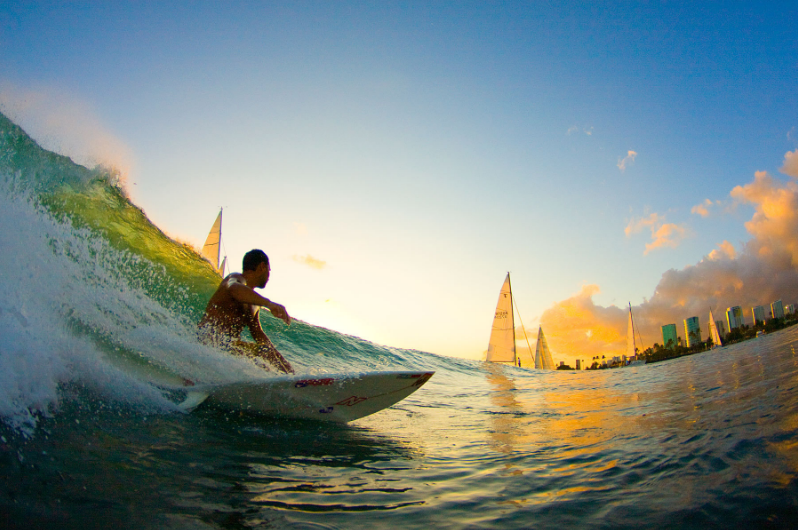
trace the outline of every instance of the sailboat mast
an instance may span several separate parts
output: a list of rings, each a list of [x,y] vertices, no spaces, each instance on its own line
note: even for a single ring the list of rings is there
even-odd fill
[[[508,272],[508,283],[510,294],[511,303],[510,306],[510,320],[512,328],[512,338],[513,360],[513,364],[517,365],[516,339],[515,333],[514,318],[514,301],[509,270]]]
[[[221,255],[221,237],[222,231],[223,213],[223,209],[224,208],[220,207],[219,220],[219,243],[218,247],[216,264],[218,268],[219,267]],[[221,271],[221,272],[223,276],[223,271]]]
[[[219,217],[218,238],[217,250],[215,263],[214,264],[218,271],[221,255],[221,242],[222,226],[223,208],[220,207]]]
[[[532,352],[530,343],[529,342],[528,337],[525,330],[525,326],[523,324],[523,320],[517,307],[517,303],[516,303],[513,298],[513,303],[517,312],[519,313],[519,320],[521,324],[523,333],[531,356],[531,352]],[[520,359],[517,359],[518,363],[519,362],[518,366],[520,367]]]

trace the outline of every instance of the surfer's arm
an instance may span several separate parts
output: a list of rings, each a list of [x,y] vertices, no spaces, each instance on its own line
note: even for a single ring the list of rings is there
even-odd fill
[[[253,313],[247,326],[253,339],[260,344],[270,343],[270,340],[263,330],[260,321],[259,317],[259,313],[256,309]]]
[[[259,313],[257,310],[253,312],[251,320],[248,327],[253,338],[259,346],[260,355],[270,362],[274,366],[279,370],[285,373],[296,373],[291,365],[279,352],[262,329],[259,318]]]
[[[245,284],[237,282],[232,282],[229,286],[229,293],[236,301],[253,306],[261,306],[267,308],[275,317],[279,318],[290,326],[291,318],[283,305],[275,303],[260,295]]]

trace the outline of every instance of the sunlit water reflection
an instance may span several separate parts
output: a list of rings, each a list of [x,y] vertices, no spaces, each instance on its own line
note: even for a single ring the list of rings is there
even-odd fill
[[[110,407],[79,388],[63,411],[43,423],[40,435],[27,440],[7,430],[2,435],[3,511],[10,520],[67,528],[255,528],[278,527],[323,528],[409,528],[684,527],[729,526],[744,523],[788,528],[797,521],[796,456],[798,361],[794,348],[798,332],[788,330],[756,340],[669,362],[617,370],[589,372],[536,372],[491,365],[439,367],[436,376],[419,392],[390,409],[347,426],[273,420],[206,409],[189,415],[167,414],[143,415],[122,406]]]

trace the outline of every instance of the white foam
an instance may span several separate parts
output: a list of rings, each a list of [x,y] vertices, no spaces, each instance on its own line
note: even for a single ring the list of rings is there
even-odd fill
[[[263,376],[263,372],[247,359],[235,358],[199,344],[194,334],[195,327],[181,313],[162,306],[147,295],[144,289],[133,286],[124,273],[132,264],[157,280],[165,275],[161,269],[130,254],[113,249],[103,239],[54,219],[25,194],[12,191],[9,178],[0,178],[0,337],[0,415],[5,423],[25,433],[33,433],[39,415],[56,413],[59,403],[59,389],[66,383],[79,382],[109,399],[135,403],[156,410],[176,410],[157,386],[179,386],[184,379],[202,382],[222,382]]]

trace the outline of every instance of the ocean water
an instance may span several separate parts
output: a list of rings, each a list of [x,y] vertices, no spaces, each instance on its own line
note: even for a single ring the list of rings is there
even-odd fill
[[[332,372],[394,369],[435,370],[435,376],[413,395],[389,409],[347,425],[277,420],[202,407],[187,415],[177,409],[183,378],[216,383],[264,376],[250,360],[226,355],[196,343],[194,327],[217,281],[209,265],[153,227],[115,185],[113,172],[83,168],[42,149],[0,114],[0,472],[0,528],[231,529],[264,528],[696,528],[741,526],[783,528],[798,527],[798,356],[798,327],[710,352],[641,367],[590,372],[546,372],[498,366],[377,345],[300,322],[287,328],[265,319],[266,331],[301,373],[323,364]]]

